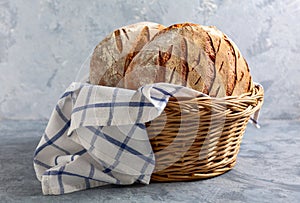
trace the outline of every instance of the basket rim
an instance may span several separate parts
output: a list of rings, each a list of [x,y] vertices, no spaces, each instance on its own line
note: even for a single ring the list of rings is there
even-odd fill
[[[173,112],[187,113],[191,115],[199,113],[200,110],[217,112],[221,114],[226,114],[227,118],[234,119],[245,116],[250,116],[258,112],[259,112],[264,100],[264,90],[261,84],[256,83],[252,91],[242,94],[238,96],[228,96],[219,98],[215,97],[205,96],[205,95],[193,98],[186,98],[183,100],[178,100],[178,98],[172,97],[172,99],[168,101],[165,110],[170,110]]]
[[[194,98],[180,97],[170,97],[168,103],[177,102],[183,102],[181,103],[193,101],[207,100],[222,101],[227,100],[244,99],[249,97],[252,98],[259,97],[263,97],[264,93],[264,89],[262,85],[258,83],[253,83],[255,84],[252,90],[252,91],[247,92],[237,96],[232,96],[218,97],[214,97],[204,94]],[[178,100],[179,98],[183,100]]]

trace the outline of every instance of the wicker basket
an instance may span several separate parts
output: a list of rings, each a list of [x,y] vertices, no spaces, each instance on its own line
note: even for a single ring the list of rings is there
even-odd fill
[[[201,97],[188,100],[178,101],[175,97],[170,99],[163,113],[157,118],[146,124],[149,137],[156,159],[156,164],[154,172],[151,177],[151,181],[167,182],[170,181],[182,181],[209,178],[222,174],[234,167],[242,138],[251,114],[259,110],[263,102],[263,89],[260,85],[256,85],[252,92],[246,93],[240,96],[230,96],[222,98]]]

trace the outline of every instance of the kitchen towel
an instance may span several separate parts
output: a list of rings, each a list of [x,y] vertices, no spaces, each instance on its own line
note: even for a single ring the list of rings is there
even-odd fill
[[[168,101],[169,97],[181,97],[192,98],[207,95],[186,87],[165,83],[157,83],[144,86],[135,91],[127,89],[94,85],[87,83],[83,83],[73,82],[62,95],[52,113],[45,131],[38,145],[34,154],[34,167],[37,177],[42,185],[43,194],[48,195],[54,195],[63,194],[109,184],[114,184],[125,185],[137,182],[145,184],[149,183],[151,175],[155,166],[155,159],[146,130],[145,123],[154,119],[160,115],[164,109]]]

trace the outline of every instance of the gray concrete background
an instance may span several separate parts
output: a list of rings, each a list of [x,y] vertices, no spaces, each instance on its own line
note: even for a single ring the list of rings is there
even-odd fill
[[[262,83],[266,90],[264,106],[261,119],[300,119],[300,25],[300,1],[294,0],[189,0],[176,1],[172,0],[130,0],[126,1],[116,0],[92,0],[88,1],[76,0],[33,0],[29,1],[13,0],[0,0],[0,119],[48,119],[53,108],[59,96],[70,83],[75,80],[81,66],[99,41],[106,35],[118,27],[140,21],[152,21],[167,25],[175,23],[188,21],[206,25],[215,25],[236,42],[249,64],[255,81]]]

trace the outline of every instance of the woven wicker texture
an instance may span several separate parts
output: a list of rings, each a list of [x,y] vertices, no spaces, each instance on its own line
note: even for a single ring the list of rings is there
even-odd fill
[[[260,85],[256,85],[253,91],[239,96],[230,96],[222,98],[202,97],[186,100],[180,100],[173,98],[170,99],[163,113],[157,118],[147,124],[147,130],[153,150],[155,154],[156,162],[154,173],[152,174],[151,181],[182,181],[209,178],[222,174],[234,167],[242,138],[251,115],[258,110],[259,110],[263,102],[263,89]]]

